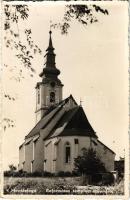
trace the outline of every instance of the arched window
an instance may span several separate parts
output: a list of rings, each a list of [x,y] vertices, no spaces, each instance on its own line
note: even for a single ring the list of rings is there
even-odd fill
[[[55,94],[56,93],[52,92],[50,94],[50,101],[51,103],[55,102]]]
[[[65,163],[69,163],[71,160],[71,150],[70,143],[68,142],[66,142],[65,147]]]

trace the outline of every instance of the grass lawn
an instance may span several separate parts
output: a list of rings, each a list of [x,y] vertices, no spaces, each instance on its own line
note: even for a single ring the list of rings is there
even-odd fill
[[[17,194],[26,194],[24,195],[31,194],[37,195],[44,194],[50,195],[55,194],[69,194],[82,195],[80,194],[87,195],[115,195],[123,195],[124,193],[124,188],[123,181],[121,181],[118,185],[116,184],[113,186],[95,186],[91,185],[81,186],[81,177],[63,177],[65,178],[59,177],[48,177],[50,178],[44,177],[5,177],[4,180],[4,194],[12,194],[10,195]]]

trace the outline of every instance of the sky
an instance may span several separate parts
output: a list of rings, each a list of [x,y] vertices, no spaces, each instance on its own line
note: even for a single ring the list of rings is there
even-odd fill
[[[67,98],[71,93],[79,105],[81,98],[82,102],[82,106],[84,109],[88,119],[99,138],[99,140],[113,150],[116,154],[116,159],[119,159],[120,156],[124,156],[128,149],[128,65],[128,46],[127,37],[128,27],[127,2],[98,2],[101,6],[109,11],[109,15],[97,14],[98,22],[87,26],[83,26],[79,22],[73,21],[70,28],[68,35],[61,35],[60,30],[56,29],[52,30],[52,40],[56,55],[56,66],[61,72],[59,77],[64,85],[63,90],[63,98]],[[48,4],[42,3],[29,3],[29,17],[27,21],[21,22],[19,24],[20,39],[24,41],[24,28],[31,28],[32,32],[32,37],[35,43],[39,46],[42,51],[42,55],[36,55],[33,61],[33,66],[36,70],[36,74],[34,77],[30,77],[28,70],[23,69],[24,77],[22,81],[18,82],[14,78],[18,73],[17,69],[22,66],[15,56],[15,52],[4,47],[4,41],[3,44],[3,63],[10,66],[3,70],[3,78],[2,82],[3,86],[3,94],[7,93],[16,98],[16,101],[9,101],[4,98],[3,101],[3,117],[7,117],[13,119],[15,122],[15,128],[7,128],[3,134],[3,144],[2,148],[3,158],[3,168],[7,169],[9,164],[13,164],[18,165],[18,148],[23,143],[24,138],[35,125],[35,105],[36,107],[35,87],[37,82],[41,81],[38,75],[43,69],[45,51],[48,46],[49,38],[50,19],[54,23],[60,21],[63,17],[65,6],[60,3],[53,4],[49,2]]]

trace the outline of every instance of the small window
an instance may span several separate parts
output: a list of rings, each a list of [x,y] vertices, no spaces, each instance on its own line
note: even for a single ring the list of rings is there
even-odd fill
[[[52,92],[50,94],[50,102],[53,103],[55,102],[55,94],[56,93]]]
[[[75,144],[78,144],[79,143],[78,139],[74,139]]]
[[[71,159],[71,148],[69,143],[67,142],[65,146],[65,163],[69,163]]]

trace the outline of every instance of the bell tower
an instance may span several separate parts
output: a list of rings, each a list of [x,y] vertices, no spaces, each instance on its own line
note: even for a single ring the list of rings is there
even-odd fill
[[[45,59],[45,63],[42,71],[39,76],[42,78],[42,81],[37,83],[36,88],[36,123],[41,119],[44,114],[50,107],[55,105],[61,101],[62,99],[62,89],[63,85],[59,79],[58,78],[59,73],[60,75],[60,70],[56,68],[56,66],[55,59],[56,55],[54,52],[54,50],[52,42],[52,36],[51,38],[52,31],[50,31],[49,34],[49,45],[47,49],[46,48],[46,53],[44,57]]]

